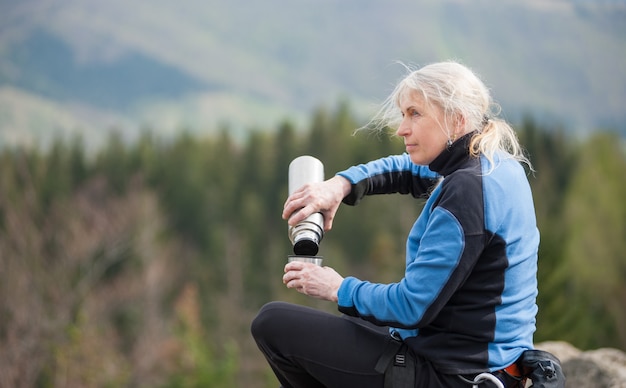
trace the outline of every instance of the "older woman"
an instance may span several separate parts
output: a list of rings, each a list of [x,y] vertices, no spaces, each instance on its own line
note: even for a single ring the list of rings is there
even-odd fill
[[[368,195],[396,193],[429,198],[409,233],[406,246],[406,269],[403,279],[394,284],[375,284],[352,277],[343,277],[331,268],[300,262],[287,263],[283,279],[285,285],[307,295],[337,303],[342,317],[287,303],[273,302],[263,307],[252,324],[252,334],[283,387],[380,387],[392,385],[410,387],[468,387],[480,381],[486,386],[520,386],[523,375],[516,363],[524,351],[532,348],[535,327],[537,284],[536,278],[539,237],[530,187],[522,163],[530,164],[523,154],[514,131],[505,121],[496,117],[497,111],[487,88],[471,70],[455,61],[429,65],[409,73],[398,85],[370,124],[380,129],[392,126],[404,141],[407,152],[350,168],[321,183],[307,185],[292,194],[285,203],[283,216],[292,226],[314,212],[322,212],[328,231],[341,202],[353,206]]]

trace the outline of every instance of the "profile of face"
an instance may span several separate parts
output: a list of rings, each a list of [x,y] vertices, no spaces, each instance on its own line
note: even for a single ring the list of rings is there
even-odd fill
[[[402,115],[402,119],[395,134],[403,138],[406,149],[413,163],[420,165],[428,165],[445,149],[450,138],[455,131],[445,127],[446,123],[444,116],[443,110],[435,104],[428,104],[422,94],[412,90],[402,94],[398,102],[399,108]]]

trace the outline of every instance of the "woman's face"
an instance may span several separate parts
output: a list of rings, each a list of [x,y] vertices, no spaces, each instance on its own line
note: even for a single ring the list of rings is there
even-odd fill
[[[398,103],[402,114],[402,120],[396,132],[396,134],[404,139],[406,150],[414,164],[421,165],[428,165],[445,149],[449,138],[447,130],[443,127],[445,122],[442,109],[432,104],[427,104],[421,94],[416,92],[405,93]]]

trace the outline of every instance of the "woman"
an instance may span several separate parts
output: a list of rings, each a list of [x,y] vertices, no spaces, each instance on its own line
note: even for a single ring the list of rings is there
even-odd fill
[[[516,362],[524,351],[532,348],[535,326],[537,285],[536,276],[539,238],[531,192],[522,163],[531,165],[523,153],[512,128],[504,121],[495,117],[494,104],[486,87],[471,70],[456,62],[442,62],[412,71],[400,82],[371,123],[380,129],[387,127],[397,128],[396,134],[404,139],[406,153],[377,160],[347,169],[322,183],[307,185],[292,194],[285,203],[283,216],[291,226],[318,210],[324,215],[325,229],[330,230],[340,202],[355,206],[366,195],[397,193],[429,198],[409,234],[406,246],[406,268],[403,280],[392,284],[375,284],[352,277],[344,278],[331,268],[298,262],[287,263],[283,280],[285,285],[307,295],[337,303],[343,317],[281,302],[270,303],[262,308],[252,325],[253,336],[283,387],[388,387],[391,379],[409,378],[408,387],[468,387],[481,380],[484,386],[519,386],[522,382]]]

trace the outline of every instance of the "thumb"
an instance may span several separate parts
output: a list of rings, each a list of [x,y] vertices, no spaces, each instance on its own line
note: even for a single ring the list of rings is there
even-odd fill
[[[323,212],[324,224],[324,230],[325,232],[331,230],[332,228],[334,216],[329,212],[325,212],[324,214]]]

